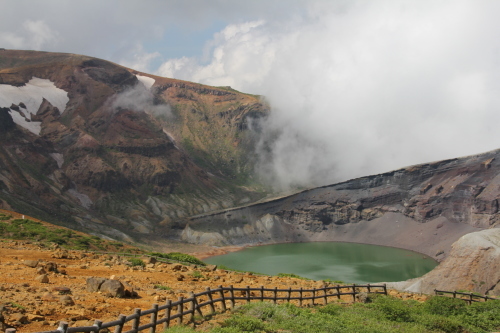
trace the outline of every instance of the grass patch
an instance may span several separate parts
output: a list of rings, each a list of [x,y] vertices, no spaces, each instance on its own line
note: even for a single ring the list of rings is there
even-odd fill
[[[48,226],[40,222],[36,222],[28,219],[10,219],[10,221],[0,218],[0,238],[19,240],[27,240],[39,242],[43,246],[49,246],[56,244],[66,249],[83,250],[96,250],[119,251],[124,251],[124,243],[106,241],[96,236],[81,234],[69,229],[53,226]],[[0,217],[10,216],[6,214],[1,214]]]
[[[204,275],[200,274],[202,273],[198,271],[193,271],[191,274],[192,277],[197,278],[204,278]]]
[[[195,257],[194,256],[178,252],[165,253],[155,252],[150,252],[149,255],[157,257],[162,258],[173,260],[181,262],[193,264],[201,266],[206,266],[206,264],[202,261]]]
[[[17,303],[13,302],[10,303],[11,307],[23,310],[25,309],[25,307]]]
[[[373,302],[368,304],[358,303],[347,305],[332,304],[310,308],[300,308],[290,304],[275,305],[267,302],[253,303],[237,307],[230,317],[221,322],[220,326],[206,332],[214,333],[259,332],[288,332],[292,333],[307,332],[330,333],[397,333],[401,332],[420,333],[469,333],[492,332],[500,329],[500,301],[477,302],[470,306],[456,306],[456,300],[433,297],[423,303],[411,300],[403,300],[387,296],[374,295]],[[165,332],[182,332],[186,333],[195,331],[186,327],[175,327]],[[447,306],[451,306],[451,312],[447,312]]]
[[[130,258],[128,259],[130,266],[138,266],[145,267],[145,264],[143,260],[138,258]]]
[[[311,280],[311,279],[297,275],[298,274],[288,273],[279,273],[278,272],[277,277],[282,277],[295,278],[305,280]]]
[[[217,265],[217,268],[223,270],[236,272],[243,273],[250,273],[256,275],[270,275],[268,274],[267,274],[251,271],[238,270],[236,269],[230,268],[224,265]]]
[[[155,285],[154,287],[155,289],[164,290],[171,290],[172,288],[167,286],[161,285]]]

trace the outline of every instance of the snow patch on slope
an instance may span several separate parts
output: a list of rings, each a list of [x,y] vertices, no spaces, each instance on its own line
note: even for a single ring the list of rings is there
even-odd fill
[[[49,155],[57,162],[59,170],[61,168],[64,162],[64,158],[63,154],[59,153],[50,153]]]
[[[136,75],[137,79],[148,89],[150,89],[153,85],[155,82],[156,81],[152,78],[146,76]]]
[[[53,82],[47,79],[42,79],[34,77],[23,86],[19,87],[6,84],[0,84],[0,107],[5,107],[10,108],[12,104],[18,105],[23,102],[27,109],[21,107],[18,111],[12,109],[9,111],[15,123],[27,129],[33,133],[39,135],[41,128],[41,122],[31,122],[31,115],[36,115],[41,104],[44,98],[50,102],[51,104],[59,109],[60,113],[63,113],[69,100],[67,92],[61,89],[57,88]]]

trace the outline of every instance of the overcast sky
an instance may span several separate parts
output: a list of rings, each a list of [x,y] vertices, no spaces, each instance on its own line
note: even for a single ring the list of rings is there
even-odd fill
[[[260,172],[279,188],[319,185],[390,170],[413,164],[479,153],[500,147],[500,24],[498,19],[500,1],[423,0],[405,1],[265,0],[240,1],[218,0],[80,1],[52,0],[36,1],[2,0],[0,7],[4,14],[0,23],[0,47],[78,53],[107,59],[145,72],[215,85],[229,85],[241,91],[265,95],[272,107],[272,115],[264,125],[263,141],[256,148],[261,154]]]

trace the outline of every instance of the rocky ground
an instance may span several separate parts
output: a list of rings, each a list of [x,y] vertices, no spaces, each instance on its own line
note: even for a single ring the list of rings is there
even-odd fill
[[[68,251],[56,248],[45,248],[35,243],[23,241],[0,240],[0,310],[3,320],[2,332],[8,327],[14,327],[20,332],[53,331],[61,320],[69,322],[71,326],[79,326],[92,325],[95,318],[105,322],[115,320],[120,314],[131,315],[135,308],[150,309],[154,303],[163,304],[167,299],[175,301],[181,296],[188,297],[190,292],[201,292],[207,287],[215,288],[219,285],[241,287],[258,287],[262,286],[284,288],[309,288],[322,286],[324,281],[309,281],[300,279],[263,276],[228,271],[217,269],[213,266],[206,267],[186,266],[178,264],[149,263],[145,266],[131,266],[127,258],[114,255],[87,253],[79,251]],[[92,292],[88,282],[89,278],[102,278],[120,281],[125,287],[125,297],[112,297],[113,290]],[[390,292],[401,297],[411,297],[423,300],[425,295],[399,293],[395,291]],[[149,258],[142,258],[147,263]]]

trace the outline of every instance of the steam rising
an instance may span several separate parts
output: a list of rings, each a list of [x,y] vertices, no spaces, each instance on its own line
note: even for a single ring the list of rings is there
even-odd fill
[[[262,140],[256,148],[261,157],[258,171],[279,189],[293,186],[313,186],[386,171],[408,165],[481,152],[499,148],[500,89],[500,24],[497,17],[500,10],[500,0],[438,0],[258,0],[248,1],[202,0],[182,1],[178,0],[142,2],[134,0],[74,1],[69,5],[60,1],[31,1],[29,7],[19,0],[3,0],[3,12],[23,15],[6,15],[0,22],[0,48],[20,48],[77,53],[108,59],[144,72],[157,70],[160,75],[220,86],[229,85],[241,91],[264,95],[272,105],[272,116],[257,128],[263,128]],[[165,106],[158,107],[143,86],[120,95],[116,105],[155,112],[165,112]],[[206,39],[210,27],[226,25],[206,45],[203,53],[197,44]],[[180,57],[194,54],[200,57]]]
[[[116,95],[111,103],[112,109],[117,110],[121,108],[138,112],[145,112],[154,116],[158,116],[162,115],[167,116],[171,114],[171,109],[169,105],[159,102],[155,102],[154,96],[142,82],[139,82],[138,84],[123,91]]]
[[[496,127],[500,120],[499,75],[500,30],[496,14],[500,9],[500,2],[486,1],[473,2],[467,1],[358,1],[354,2],[316,2],[308,8],[307,15],[280,21],[257,21],[227,26],[207,44],[208,61],[192,58],[171,59],[162,65],[159,74],[214,85],[230,85],[239,90],[264,95],[271,102],[272,114],[262,125],[262,140],[256,148],[261,157],[257,171],[280,190],[294,186],[312,186],[330,183],[354,177],[383,172],[409,165],[482,152],[499,148],[500,134]]]

